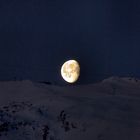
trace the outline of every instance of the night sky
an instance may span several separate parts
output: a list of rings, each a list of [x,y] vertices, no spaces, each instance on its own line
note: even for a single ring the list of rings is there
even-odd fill
[[[132,76],[140,78],[140,0],[108,0],[104,1],[96,0],[76,0],[72,1],[62,0],[0,0],[0,80],[19,80],[28,79],[36,81],[49,81],[58,84],[65,83],[60,75],[60,68],[64,61],[70,59],[74,59],[78,60],[81,66],[81,75],[78,83],[83,84],[92,83],[111,76]]]

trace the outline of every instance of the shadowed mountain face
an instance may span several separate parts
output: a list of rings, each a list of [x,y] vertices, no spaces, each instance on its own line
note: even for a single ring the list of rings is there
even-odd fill
[[[140,80],[131,78],[125,78],[111,77],[113,78],[106,79],[99,83],[84,86],[80,86],[62,87],[52,85],[48,85],[41,83],[36,83],[29,81],[4,82],[0,82],[0,139],[3,140],[86,140],[84,139],[91,140],[95,139],[98,140],[125,140],[123,139],[132,140],[139,140],[140,138]]]

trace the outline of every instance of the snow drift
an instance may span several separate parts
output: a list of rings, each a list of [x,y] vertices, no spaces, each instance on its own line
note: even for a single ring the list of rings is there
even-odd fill
[[[107,79],[106,79],[99,83],[81,86],[67,86],[63,87],[39,83],[35,83],[30,81],[18,81],[0,82],[0,140],[140,140],[140,82],[138,79],[130,78],[124,78],[112,77]]]

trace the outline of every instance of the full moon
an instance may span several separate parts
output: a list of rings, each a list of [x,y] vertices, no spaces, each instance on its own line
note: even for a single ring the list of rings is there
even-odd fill
[[[61,75],[63,78],[63,79],[69,83],[73,83],[77,81],[80,75],[80,67],[79,63],[75,60],[69,60],[67,61],[62,65],[61,70]]]

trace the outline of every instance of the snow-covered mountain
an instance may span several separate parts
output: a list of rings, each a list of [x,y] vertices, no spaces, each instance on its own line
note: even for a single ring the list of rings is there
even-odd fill
[[[126,78],[112,77],[95,84],[85,85],[63,86],[63,87],[39,83],[35,83],[30,81],[18,81],[0,82],[0,140],[140,140],[140,80],[132,78]]]

